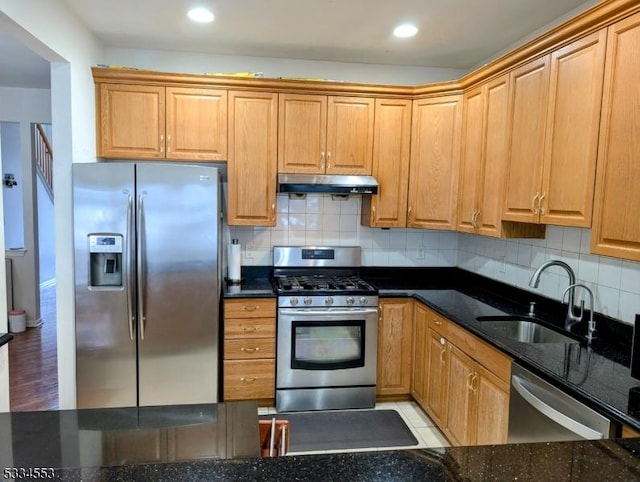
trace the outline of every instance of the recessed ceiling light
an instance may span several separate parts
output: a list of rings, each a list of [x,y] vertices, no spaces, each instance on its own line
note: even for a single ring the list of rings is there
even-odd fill
[[[208,23],[213,21],[215,17],[212,12],[204,8],[195,8],[188,11],[188,17],[192,20],[199,23]]]
[[[417,27],[413,25],[409,24],[402,24],[394,29],[393,33],[395,37],[404,38],[411,37],[415,35],[418,31]]]

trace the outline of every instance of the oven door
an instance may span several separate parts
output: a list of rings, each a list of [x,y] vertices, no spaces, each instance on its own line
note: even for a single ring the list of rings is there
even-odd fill
[[[278,311],[277,362],[276,388],[301,388],[375,385],[376,381],[378,308],[350,308],[296,309],[282,308]]]

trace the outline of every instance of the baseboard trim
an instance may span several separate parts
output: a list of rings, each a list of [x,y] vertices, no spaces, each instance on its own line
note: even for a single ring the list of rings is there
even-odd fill
[[[26,325],[27,328],[38,328],[42,326],[43,322],[42,318],[38,318],[37,320],[27,320]]]

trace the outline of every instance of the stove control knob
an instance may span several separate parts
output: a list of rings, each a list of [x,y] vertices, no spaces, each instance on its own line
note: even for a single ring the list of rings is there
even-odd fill
[[[360,298],[360,304],[363,305],[367,305],[369,301],[366,297],[365,298],[364,296]]]
[[[334,301],[332,296],[327,296],[325,300],[325,305],[332,306]]]
[[[296,297],[291,297],[290,300],[290,304],[291,306],[295,306],[298,305],[298,298]]]
[[[353,305],[354,305],[355,301],[354,297],[349,296],[346,300],[346,304],[350,306]]]
[[[312,303],[312,298],[308,296],[306,297],[305,297],[303,301],[305,305],[311,305]]]

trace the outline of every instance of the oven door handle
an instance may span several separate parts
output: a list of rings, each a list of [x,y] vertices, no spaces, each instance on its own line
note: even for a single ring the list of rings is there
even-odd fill
[[[323,309],[319,310],[307,309],[294,309],[280,308],[277,314],[282,315],[290,316],[292,315],[308,317],[313,316],[328,316],[326,315],[337,316],[364,315],[373,314],[378,315],[378,307],[372,307],[368,308],[364,308],[346,309],[342,310],[338,309]]]

